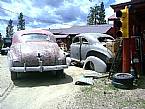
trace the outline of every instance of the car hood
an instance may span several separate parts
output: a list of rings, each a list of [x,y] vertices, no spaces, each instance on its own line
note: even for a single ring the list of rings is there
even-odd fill
[[[27,66],[38,66],[39,62],[38,61],[39,54],[42,61],[43,61],[43,65],[55,65],[57,58],[59,58],[59,48],[57,44],[58,43],[46,42],[29,42],[21,44],[21,55],[22,59],[21,57],[23,63],[26,63]]]

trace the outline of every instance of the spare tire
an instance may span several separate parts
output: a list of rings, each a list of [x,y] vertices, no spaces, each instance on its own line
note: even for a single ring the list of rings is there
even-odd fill
[[[113,85],[118,88],[128,89],[132,89],[133,88],[133,84],[134,76],[128,73],[117,73],[113,75],[112,81],[112,85]]]

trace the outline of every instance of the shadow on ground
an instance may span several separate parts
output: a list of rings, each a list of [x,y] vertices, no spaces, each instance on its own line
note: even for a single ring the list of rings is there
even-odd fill
[[[142,76],[138,79],[137,84],[137,88],[145,89],[145,75],[140,75]]]
[[[57,77],[55,74],[47,72],[43,73],[37,72],[38,73],[34,72],[36,73],[26,73],[28,74],[20,73],[22,74],[18,75],[18,79],[13,81],[14,85],[20,87],[34,87],[43,86],[56,85],[69,83],[73,82],[73,78],[71,76],[67,75],[66,74],[64,79],[64,77]]]

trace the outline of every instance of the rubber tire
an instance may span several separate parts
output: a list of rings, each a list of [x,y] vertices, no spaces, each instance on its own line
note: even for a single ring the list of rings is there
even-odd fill
[[[17,79],[17,72],[11,72],[11,79],[12,81]]]
[[[128,73],[117,73],[113,75],[112,80],[112,85],[118,88],[127,89],[132,89],[133,88],[133,84],[134,76]]]

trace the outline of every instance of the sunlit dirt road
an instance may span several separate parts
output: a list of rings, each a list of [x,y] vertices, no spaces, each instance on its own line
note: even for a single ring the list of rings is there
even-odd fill
[[[80,86],[74,85],[74,81],[80,76],[83,71],[82,68],[74,67],[75,66],[70,66],[69,68],[64,70],[64,71],[66,74],[66,78],[61,78],[55,77],[55,76],[48,73],[39,73],[23,74],[19,75],[19,79],[15,81],[13,81],[14,85],[14,86],[10,92],[8,94],[6,98],[2,101],[1,105],[1,109],[52,109],[59,108],[59,105],[65,105],[65,103],[63,104],[59,104],[61,100],[66,101],[72,99],[73,101],[73,96],[74,96],[76,92],[80,90]]]

